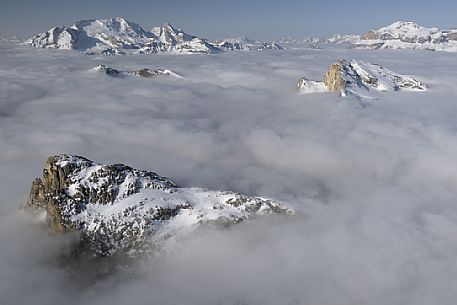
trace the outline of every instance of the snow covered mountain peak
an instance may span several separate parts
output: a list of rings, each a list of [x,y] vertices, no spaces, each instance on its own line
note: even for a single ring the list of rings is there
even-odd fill
[[[362,40],[378,39],[385,40],[396,39],[404,42],[413,43],[424,43],[440,37],[442,33],[439,29],[435,28],[428,28],[421,26],[414,22],[398,21],[388,26],[380,28],[380,29],[367,32],[361,36]]]
[[[145,31],[142,27],[121,17],[105,19],[95,19],[78,21],[72,27],[62,26],[53,28],[46,32],[38,34],[26,41],[28,45],[41,48],[68,49],[79,50],[91,55],[96,54],[106,55],[125,54],[177,53],[186,54],[202,54],[217,53],[223,50],[279,50],[283,49],[280,45],[273,43],[262,43],[253,41],[243,37],[237,41],[233,40],[213,43],[208,42],[205,38],[201,38],[187,33],[167,22],[162,26],[154,27],[149,31]]]
[[[161,27],[156,27],[151,31],[146,31],[138,24],[128,21],[125,18],[119,17],[113,18],[84,20],[76,22],[73,26],[69,27],[64,26],[52,28],[47,32],[39,34],[29,39],[26,43],[31,46],[45,48],[70,49],[74,49],[83,51],[89,54],[100,54],[104,55],[123,54],[139,54],[164,52],[179,53],[214,53],[218,51],[214,46],[208,44],[205,40],[186,33],[180,29],[177,29],[168,23]]]
[[[79,232],[79,251],[95,256],[113,256],[117,254],[131,256],[148,252],[158,248],[168,240],[180,233],[188,233],[197,226],[202,223],[226,226],[257,216],[275,213],[292,213],[292,211],[269,199],[247,196],[233,192],[210,191],[205,189],[179,187],[174,181],[150,171],[138,170],[122,164],[102,165],[80,156],[68,155],[49,156],[43,171],[43,177],[33,181],[26,208],[39,214],[44,213],[47,225],[55,232]]]
[[[425,28],[412,21],[397,21],[391,24],[383,28],[386,29],[420,29]]]
[[[457,52],[457,34],[452,30],[441,30],[435,27],[429,28],[421,26],[414,22],[408,21],[397,21],[390,25],[374,30],[369,31],[361,35],[359,39],[355,39],[351,42],[355,48],[370,49],[383,49],[387,48],[392,49],[420,49],[442,51]]]
[[[183,42],[190,41],[198,37],[185,33],[182,29],[178,29],[174,27],[169,23],[165,23],[164,25],[160,27],[156,27],[152,28],[151,32],[153,33],[160,42],[170,44],[182,43]]]
[[[313,81],[303,78],[298,81],[297,86],[301,93],[328,92],[336,92],[341,96],[353,95],[359,98],[368,99],[373,98],[367,95],[367,91],[375,90],[376,91],[397,91],[401,90],[416,91],[425,91],[428,89],[425,84],[408,76],[399,74],[384,67],[378,64],[366,63],[362,61],[353,60],[349,61],[342,59],[330,66],[325,75],[323,82]]]
[[[99,35],[103,33],[107,35],[111,34],[114,35],[122,35],[132,37],[136,37],[147,38],[151,35],[145,31],[142,27],[135,23],[127,21],[124,17],[115,17],[115,18],[83,20],[76,23],[72,28],[76,30],[84,30],[86,33],[94,35]]]

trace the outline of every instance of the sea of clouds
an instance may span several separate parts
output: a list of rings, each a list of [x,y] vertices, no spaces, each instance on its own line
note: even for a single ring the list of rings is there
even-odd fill
[[[457,269],[457,73],[454,54],[420,51],[360,51],[327,45],[323,50],[293,49],[282,52],[245,52],[195,56],[163,55],[98,57],[70,51],[42,50],[9,44],[0,44],[0,304],[200,304],[329,304],[375,304],[454,305],[456,300],[455,277]],[[82,276],[85,270],[68,270],[54,260],[67,240],[40,231],[20,209],[26,200],[32,180],[40,175],[47,156],[60,153],[78,154],[101,163],[124,163],[137,168],[151,170],[175,180],[181,185],[236,191],[256,196],[271,197],[295,208],[299,213],[292,217],[268,217],[244,223],[227,230],[201,229],[179,241],[173,250],[150,261],[139,262],[135,272],[121,272],[99,279]],[[339,58],[356,59],[381,64],[397,72],[412,75],[430,86],[430,91],[374,93],[377,99],[367,104],[353,97],[341,98],[332,93],[299,95],[294,86],[299,77],[321,80],[327,67]],[[113,78],[92,70],[101,63],[123,70],[167,68],[183,75],[183,79],[164,76],[151,79],[135,77]]]

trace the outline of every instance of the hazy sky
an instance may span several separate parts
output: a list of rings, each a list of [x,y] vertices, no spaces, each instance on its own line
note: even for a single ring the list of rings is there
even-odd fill
[[[220,38],[224,36],[248,36],[259,39],[275,39],[285,36],[299,37],[304,36],[328,36],[335,33],[357,33],[388,24],[398,20],[412,20],[424,25],[444,28],[457,27],[455,16],[457,9],[457,2],[453,0],[419,1],[415,0],[392,0],[376,1],[356,0],[344,1],[338,0],[316,1],[297,0],[275,1],[271,0],[255,1],[233,0],[225,1],[203,0],[157,0],[153,1],[141,0],[80,0],[76,1],[60,0],[0,0],[0,35],[11,35],[28,36],[45,30],[56,25],[71,25],[76,21],[82,19],[122,16],[147,28],[169,22],[191,33],[209,38]]]

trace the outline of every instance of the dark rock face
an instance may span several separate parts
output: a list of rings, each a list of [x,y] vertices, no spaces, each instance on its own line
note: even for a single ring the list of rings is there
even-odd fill
[[[147,68],[145,68],[133,73],[139,76],[149,78],[154,77],[159,75],[163,75],[166,74],[164,69],[151,70]]]
[[[27,208],[45,209],[47,213],[47,222],[54,231],[62,232],[66,230],[66,224],[60,212],[59,203],[65,196],[65,190],[69,183],[67,179],[69,173],[71,173],[74,169],[73,164],[69,163],[64,166],[57,166],[57,161],[56,157],[50,156],[46,162],[42,179],[38,178],[33,181],[29,197],[27,201]],[[90,162],[90,161],[81,157],[81,161],[86,162]]]
[[[98,71],[107,74],[105,75],[116,77],[123,76],[126,74],[121,71],[118,70],[104,65],[100,65],[97,69]]]
[[[34,179],[26,206],[28,210],[46,212],[46,224],[53,232],[78,232],[80,237],[79,251],[94,256],[102,257],[123,254],[131,256],[149,251],[159,243],[180,231],[188,231],[200,223],[209,223],[234,224],[253,216],[274,213],[287,213],[291,211],[270,200],[247,196],[231,192],[222,192],[191,188],[179,188],[175,182],[150,171],[137,170],[123,164],[101,165],[80,156],[60,155],[49,157],[46,162],[42,178]]]

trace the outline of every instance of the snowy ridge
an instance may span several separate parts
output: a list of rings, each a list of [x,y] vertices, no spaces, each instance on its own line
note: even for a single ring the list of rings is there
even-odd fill
[[[437,28],[427,28],[419,25],[413,22],[398,21],[388,26],[370,31],[360,36],[360,39],[353,39],[351,42],[354,47],[362,49],[418,49],[440,51],[457,52],[457,30],[441,30]]]
[[[298,90],[303,94],[321,92],[328,92],[333,91],[337,92],[342,96],[353,95],[360,98],[372,98],[365,93],[370,90],[383,91],[397,91],[401,90],[414,91],[424,91],[428,90],[427,85],[408,76],[402,75],[377,64],[367,63],[360,61],[353,60],[349,62],[345,60],[341,60],[336,63],[331,65],[326,74],[323,82],[309,80],[306,78],[301,78],[297,83]]]
[[[276,213],[291,213],[292,211],[271,200],[258,197],[250,197],[234,192],[213,191],[199,188],[181,188],[171,180],[149,171],[137,170],[121,164],[109,165],[102,165],[82,157],[69,155],[51,156],[46,163],[43,178],[35,180],[27,206],[41,210],[46,210],[48,223],[56,231],[79,231],[82,251],[97,256],[111,256],[117,253],[132,255],[150,251],[152,247],[158,247],[178,233],[188,233],[199,224],[212,223],[225,226],[237,223],[255,216]]]
[[[70,27],[62,26],[53,28],[46,32],[38,34],[27,40],[26,44],[34,47],[60,49],[73,49],[82,51],[88,54],[110,55],[172,53],[179,54],[208,54],[217,53],[223,50],[283,50],[281,46],[275,43],[260,43],[245,38],[238,41],[232,39],[211,43],[204,39],[187,33],[167,23],[162,26],[153,28],[148,32],[136,23],[130,22],[120,17],[116,18],[84,20],[76,23]]]

